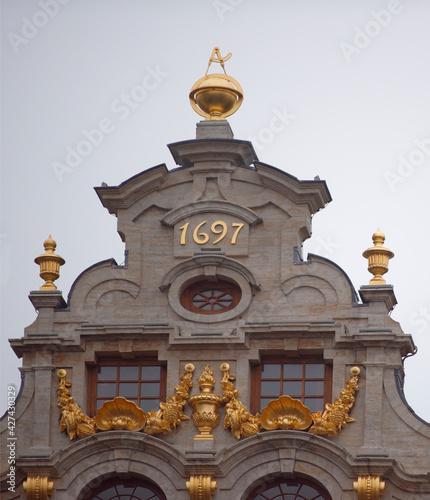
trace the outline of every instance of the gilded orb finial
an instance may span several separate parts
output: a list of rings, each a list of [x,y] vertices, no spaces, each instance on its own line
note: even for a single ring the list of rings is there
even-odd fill
[[[385,234],[379,229],[371,236],[375,247],[372,247],[363,252],[362,256],[368,259],[368,271],[375,276],[369,281],[369,285],[384,285],[386,282],[382,275],[388,271],[388,263],[390,258],[394,257],[394,253],[390,250],[382,246],[385,240]]]
[[[45,253],[40,255],[33,260],[40,266],[40,277],[46,281],[39,289],[42,290],[52,291],[57,289],[56,285],[53,282],[59,278],[60,274],[59,270],[61,265],[65,264],[65,260],[60,256],[54,253],[56,247],[56,243],[50,234],[49,237],[44,242]]]
[[[233,78],[226,74],[224,63],[231,58],[232,54],[230,53],[223,57],[221,56],[219,47],[215,47],[212,52],[205,75],[194,84],[189,95],[191,105],[196,112],[208,120],[222,120],[236,112],[242,103],[243,99],[243,91],[239,83]],[[207,74],[212,63],[219,63],[225,73]]]

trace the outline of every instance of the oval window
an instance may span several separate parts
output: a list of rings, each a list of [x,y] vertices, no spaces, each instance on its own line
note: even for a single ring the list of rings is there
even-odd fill
[[[208,314],[210,315],[222,313],[233,309],[240,301],[242,293],[240,287],[230,282],[224,281],[206,281],[194,283],[185,289],[181,296],[181,305],[189,311],[200,314]]]

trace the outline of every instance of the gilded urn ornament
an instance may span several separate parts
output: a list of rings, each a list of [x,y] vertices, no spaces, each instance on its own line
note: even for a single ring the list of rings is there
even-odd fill
[[[44,242],[45,253],[40,255],[34,259],[35,263],[40,266],[40,277],[46,281],[40,288],[40,290],[51,291],[58,289],[53,282],[58,279],[60,275],[60,266],[65,265],[65,260],[59,255],[55,254],[55,251],[57,244],[50,234],[49,236]]]
[[[200,432],[200,433],[193,438],[196,440],[213,440],[212,430],[218,425],[220,417],[218,412],[218,408],[223,400],[218,396],[212,393],[215,384],[215,380],[213,376],[213,370],[211,370],[209,365],[206,366],[202,374],[198,379],[198,381],[201,391],[200,393],[193,396],[189,399],[189,403],[193,406],[194,410],[193,417],[193,422]]]
[[[385,239],[385,235],[380,228],[372,235],[374,246],[369,248],[363,252],[362,256],[368,259],[368,271],[374,275],[372,279],[369,281],[369,285],[385,285],[386,281],[383,277],[384,274],[388,272],[388,267],[389,259],[394,258],[394,253],[383,246]]]

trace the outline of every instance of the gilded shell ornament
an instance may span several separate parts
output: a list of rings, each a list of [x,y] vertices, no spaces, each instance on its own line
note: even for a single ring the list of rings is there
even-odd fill
[[[132,401],[130,401],[122,397],[117,397],[112,400],[104,403],[103,407],[98,410],[95,419],[95,423],[98,429],[103,431],[108,430],[126,430],[139,431],[145,426],[146,420],[145,412]]]
[[[261,425],[264,429],[269,430],[281,429],[282,430],[294,429],[299,430],[306,430],[313,422],[310,411],[300,400],[294,399],[287,395],[283,395],[276,400],[270,401],[267,407],[262,410],[261,421]]]

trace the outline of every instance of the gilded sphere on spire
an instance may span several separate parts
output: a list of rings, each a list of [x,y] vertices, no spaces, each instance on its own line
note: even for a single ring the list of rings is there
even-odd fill
[[[243,91],[239,83],[233,78],[226,74],[224,64],[231,56],[230,52],[226,57],[221,57],[218,47],[215,47],[209,60],[209,64],[205,75],[194,84],[189,95],[191,105],[197,113],[209,120],[222,120],[234,113],[240,106],[243,100]],[[211,63],[219,63],[224,71],[224,74],[207,74]]]
[[[195,83],[190,93],[190,99],[191,105],[196,112],[207,119],[212,120],[217,120],[224,119],[232,114],[239,108],[242,103],[243,97],[243,92],[238,82],[228,75],[218,74],[212,74],[202,78]]]

